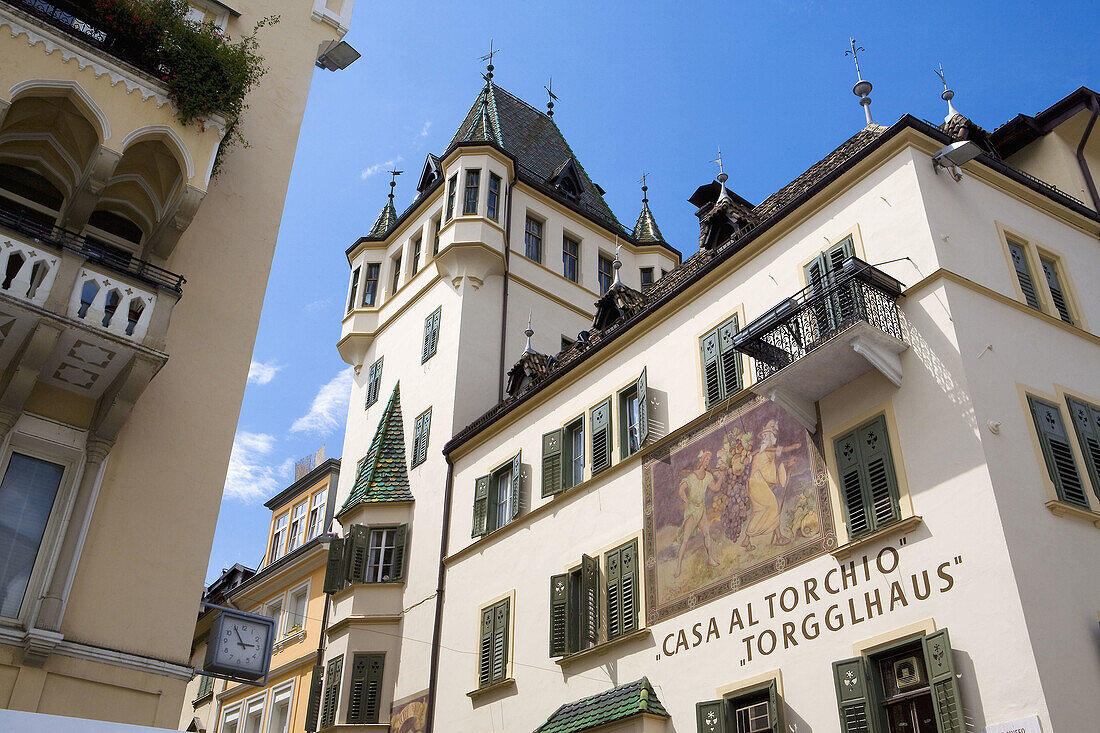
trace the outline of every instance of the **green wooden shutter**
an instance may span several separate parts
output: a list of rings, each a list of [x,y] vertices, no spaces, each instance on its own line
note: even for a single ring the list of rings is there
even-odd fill
[[[620,632],[624,634],[637,630],[638,623],[639,590],[638,579],[638,544],[634,542],[619,549],[621,575],[620,576]]]
[[[949,636],[946,628],[927,635],[922,638],[924,653],[936,714],[938,733],[964,733],[965,729],[960,697],[958,689]]]
[[[605,559],[607,574],[606,582],[607,610],[607,634],[609,641],[623,634],[622,623],[622,599],[621,595],[622,587],[621,579],[622,573],[621,549],[616,549],[606,554]]]
[[[1030,396],[1029,402],[1039,436],[1043,454],[1050,477],[1055,486],[1058,498],[1065,502],[1088,508],[1088,503],[1059,407]]]
[[[414,425],[414,431],[412,455],[412,467],[418,466],[426,460],[430,430],[431,408],[430,408],[416,418]]]
[[[1019,285],[1024,296],[1027,306],[1037,310],[1041,309],[1030,266],[1023,246],[1009,241],[1008,247]]]
[[[427,361],[432,356],[436,353],[438,343],[441,313],[441,309],[438,309],[426,318],[425,323],[424,336],[422,348],[422,363]]]
[[[547,497],[559,493],[564,487],[563,453],[564,439],[564,431],[561,427],[546,433],[542,437],[542,458],[541,497]]]
[[[485,535],[487,530],[488,507],[489,493],[489,485],[490,477],[488,475],[476,478],[475,485],[475,492],[473,506],[472,537],[479,537]]]
[[[479,686],[484,686],[490,684],[492,680],[492,669],[493,655],[492,655],[494,607],[489,607],[482,610],[482,616],[479,645]]]
[[[515,519],[519,514],[521,510],[522,492],[522,471],[521,452],[519,452],[512,458],[512,465],[511,484],[510,488],[511,494],[511,519]]]
[[[329,546],[324,586],[324,593],[329,594],[334,593],[344,588],[347,579],[345,544],[346,540],[342,538],[335,538]]]
[[[833,673],[842,733],[876,733],[877,727],[875,712],[872,708],[872,696],[869,677],[863,657],[856,657],[832,663]]]
[[[873,529],[870,513],[866,501],[865,481],[861,461],[857,431],[853,431],[834,440],[834,450],[838,468],[839,485],[845,519],[850,537],[856,537]]]
[[[392,558],[392,581],[399,581],[403,580],[405,576],[405,563],[408,533],[408,524],[400,524],[395,529],[395,543]]]
[[[733,347],[733,339],[738,330],[738,318],[734,317],[718,328],[718,344],[720,356],[722,400],[741,391],[742,387],[742,354]]]
[[[808,284],[815,295],[810,302],[810,308],[814,315],[815,329],[810,340],[817,341],[825,338],[833,331],[835,323],[828,297],[822,295],[827,289],[830,283],[829,271],[829,261],[825,253],[821,253],[815,260],[806,266],[805,270]]]
[[[318,720],[324,686],[324,667],[316,663],[312,669],[306,712],[305,730],[311,733],[315,733],[318,728]]]
[[[370,724],[379,722],[382,683],[384,666],[384,654],[355,654],[353,660],[346,723],[351,724]]]
[[[1053,303],[1061,320],[1069,324],[1073,323],[1063,289],[1062,289],[1055,262],[1046,258],[1040,257],[1040,261]]]
[[[1087,469],[1092,482],[1094,492],[1100,499],[1100,408],[1073,398],[1067,398],[1068,405],[1074,424],[1076,433],[1084,456]]]
[[[781,709],[781,702],[779,698],[775,678],[768,683],[768,702],[769,722],[772,733],[783,733]]]
[[[336,712],[338,704],[340,687],[342,679],[342,656],[329,661],[326,672],[323,699],[321,708],[320,727],[327,728],[335,724]]]
[[[638,401],[638,440],[639,448],[646,443],[649,435],[649,429],[647,395],[647,371],[644,366],[641,374],[636,382],[635,388]]]
[[[350,550],[348,556],[347,578],[349,582],[356,583],[367,582],[367,568],[369,552],[369,541],[370,533],[369,528],[363,525],[354,524],[350,526],[349,535]]]
[[[382,371],[383,357],[381,357],[370,366],[368,381],[365,408],[372,406],[378,399],[380,391],[380,383]]]
[[[551,575],[550,582],[550,612],[549,657],[562,657],[568,653],[569,623],[568,603],[569,599],[568,588],[568,574]]]
[[[878,529],[900,518],[900,510],[898,502],[898,491],[886,424],[884,416],[880,416],[860,427],[857,432],[859,440],[864,475],[866,479],[867,497],[873,521],[873,528]]]
[[[840,271],[845,261],[850,257],[854,256],[854,246],[851,237],[846,237],[845,239],[827,249],[823,256],[827,274],[834,274]]]
[[[719,362],[720,353],[718,343],[718,328],[703,337],[701,344],[705,404],[708,409],[719,402],[722,398],[721,373]]]
[[[582,554],[581,579],[581,613],[580,624],[582,639],[588,646],[594,646],[599,642],[600,608],[599,598],[600,592],[600,573],[598,559]]]
[[[495,606],[493,614],[492,661],[492,681],[496,682],[505,679],[507,674],[508,646],[508,628],[510,604],[507,600],[499,603]]]
[[[727,721],[727,706],[725,700],[715,700],[711,701],[696,703],[697,733],[726,733],[730,730]]]
[[[591,439],[592,445],[592,475],[610,467],[612,450],[611,417],[611,402],[610,398],[591,410],[592,435]]]

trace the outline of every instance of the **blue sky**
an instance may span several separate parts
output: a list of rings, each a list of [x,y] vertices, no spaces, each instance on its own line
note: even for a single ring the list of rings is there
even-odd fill
[[[935,68],[942,63],[959,110],[990,131],[1020,113],[1035,114],[1082,85],[1100,88],[1100,60],[1093,41],[1100,13],[1087,3],[1021,2],[947,4],[822,2],[574,2],[382,3],[358,0],[348,39],[364,56],[342,73],[316,70],[296,155],[207,578],[236,562],[254,567],[262,557],[270,515],[261,503],[293,481],[292,462],[325,444],[330,458],[341,453],[350,373],[336,351],[348,273],[344,249],[370,227],[385,201],[391,165],[405,170],[397,189],[398,212],[411,202],[425,154],[442,152],[477,94],[490,37],[500,49],[493,81],[541,109],[547,100],[543,87],[553,75],[556,121],[591,178],[607,190],[606,200],[626,226],[632,226],[640,206],[639,176],[648,171],[650,204],[666,239],[688,256],[697,249],[698,225],[686,197],[718,173],[711,161],[721,145],[731,189],[756,204],[807,168],[863,126],[863,113],[851,91],[856,71],[844,52],[852,35],[863,48],[860,67],[874,86],[872,111],[877,122],[889,125],[906,113],[939,123],[946,112]]]

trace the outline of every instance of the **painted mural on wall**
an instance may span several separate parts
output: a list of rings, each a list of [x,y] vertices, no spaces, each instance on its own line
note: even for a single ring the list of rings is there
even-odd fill
[[[756,398],[715,416],[711,421],[686,432],[680,439],[651,455],[644,465],[643,482],[647,623],[656,623],[834,549],[836,543],[824,463],[805,428],[771,400]]]
[[[393,703],[391,710],[391,717],[389,730],[393,733],[423,733],[426,729],[426,716],[428,691],[423,692]]]

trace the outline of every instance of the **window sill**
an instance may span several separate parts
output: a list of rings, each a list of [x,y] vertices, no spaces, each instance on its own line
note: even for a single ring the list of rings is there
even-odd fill
[[[578,651],[556,660],[557,665],[564,667],[569,666],[604,652],[612,648],[645,638],[652,638],[650,627],[644,627],[637,630],[608,641],[603,642],[584,650]]]
[[[272,651],[273,654],[280,652],[286,648],[305,639],[306,635],[306,630],[302,628],[296,631],[289,633],[278,640],[273,644]]]
[[[904,534],[914,529],[922,523],[922,518],[918,516],[911,516],[895,522],[872,533],[850,542],[835,549],[831,553],[834,558],[841,561],[848,559],[854,551],[887,537]]]
[[[191,703],[194,709],[203,704],[212,700],[213,698],[213,689],[211,691],[195,699]]]
[[[466,693],[467,696],[474,700],[493,692],[509,688],[515,685],[515,679],[510,677]]]
[[[1044,504],[1056,517],[1067,516],[1077,517],[1092,523],[1095,527],[1100,528],[1100,513],[1071,504],[1057,500],[1050,500]]]

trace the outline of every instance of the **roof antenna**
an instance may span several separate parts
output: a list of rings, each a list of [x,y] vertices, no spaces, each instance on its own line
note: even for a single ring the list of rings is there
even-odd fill
[[[534,334],[532,323],[533,309],[529,313],[528,328],[524,331],[526,338],[526,346],[524,352],[525,354],[529,353],[533,354],[536,353],[533,348],[531,342],[531,338]]]
[[[850,38],[850,50],[845,51],[845,55],[851,55],[855,63],[858,81],[853,88],[853,93],[860,98],[860,105],[864,108],[867,125],[873,124],[873,121],[870,110],[871,99],[869,95],[872,89],[871,83],[863,79],[861,73],[858,61],[858,53],[866,50],[861,46],[857,46],[854,38]]]
[[[619,258],[619,252],[622,246],[619,242],[618,234],[616,234],[615,242],[616,246],[615,251],[615,256],[612,265],[614,276],[612,286],[617,285],[621,285],[620,275],[619,273],[622,263]]]
[[[491,83],[493,76],[494,67],[493,62],[493,57],[495,54],[500,52],[500,49],[494,49],[493,44],[493,40],[491,37],[490,50],[488,54],[482,56],[480,60],[488,62],[487,69],[488,74],[482,74],[486,81]]]
[[[948,108],[948,112],[945,118],[945,122],[949,121],[952,117],[959,114],[952,104],[952,100],[954,96],[954,92],[950,90],[946,81],[945,74],[942,68],[942,64],[940,64],[939,69],[934,71],[940,79],[944,87],[944,91],[940,97],[947,102]]]
[[[390,170],[391,178],[390,186],[391,190],[388,196],[392,203],[394,196],[394,191],[396,184],[396,177],[402,174],[404,171],[396,170]]]
[[[552,92],[552,76],[549,80],[549,85],[544,86],[544,89],[548,92],[549,98],[547,105],[548,110],[547,115],[552,118],[554,114],[553,109],[554,105],[554,101],[560,98]]]

